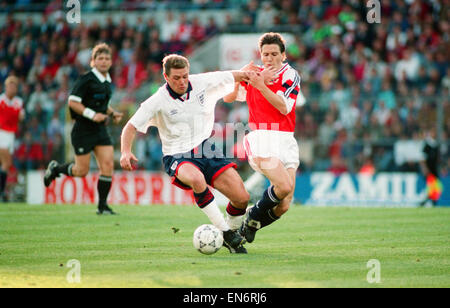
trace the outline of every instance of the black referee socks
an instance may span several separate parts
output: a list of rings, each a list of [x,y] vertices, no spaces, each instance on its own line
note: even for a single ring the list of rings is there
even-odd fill
[[[100,175],[98,182],[97,188],[99,197],[99,205],[105,205],[107,204],[107,200],[111,187],[112,182],[112,178],[113,177]]]

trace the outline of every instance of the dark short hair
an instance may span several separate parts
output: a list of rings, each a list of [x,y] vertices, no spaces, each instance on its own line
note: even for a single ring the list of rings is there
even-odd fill
[[[270,33],[266,33],[260,37],[259,42],[259,47],[261,51],[263,49],[261,48],[265,45],[271,44],[275,44],[279,46],[281,53],[285,52],[286,48],[286,46],[285,48],[286,43],[283,37],[279,33],[269,32]]]
[[[168,76],[170,75],[170,71],[172,68],[175,69],[181,69],[187,67],[189,68],[189,61],[185,57],[175,54],[172,54],[165,56],[162,62],[163,64],[163,72]]]

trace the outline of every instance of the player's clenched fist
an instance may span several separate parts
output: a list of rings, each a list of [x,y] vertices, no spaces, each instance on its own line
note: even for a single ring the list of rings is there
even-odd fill
[[[120,159],[120,164],[123,169],[128,171],[132,171],[133,170],[132,161],[138,162],[138,160],[133,153],[129,152],[123,152]]]

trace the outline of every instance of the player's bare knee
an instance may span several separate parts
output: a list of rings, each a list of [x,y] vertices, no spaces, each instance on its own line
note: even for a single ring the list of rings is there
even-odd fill
[[[280,199],[284,199],[291,193],[293,189],[293,185],[289,182],[291,181],[286,181],[282,183],[277,185],[276,188],[277,197]]]
[[[250,194],[246,191],[245,190],[243,201],[245,204],[245,206],[247,206],[250,200]]]
[[[108,162],[103,162],[102,164],[101,171],[102,169],[102,174],[108,175],[112,175],[114,169],[114,165],[113,161],[106,161]]]
[[[206,185],[206,182],[203,175],[192,175],[189,180],[190,184],[194,191],[199,191],[203,190]]]
[[[245,209],[248,205],[250,198],[249,192],[245,191],[241,193],[232,200],[230,200],[234,206],[239,207],[237,208]]]

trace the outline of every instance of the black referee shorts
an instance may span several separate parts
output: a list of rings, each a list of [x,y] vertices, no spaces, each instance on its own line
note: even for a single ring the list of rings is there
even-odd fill
[[[97,146],[106,146],[113,145],[111,138],[109,134],[106,129],[102,129],[97,132],[87,134],[83,132],[72,131],[71,135],[71,139],[74,150],[76,155],[84,155],[89,153]]]

